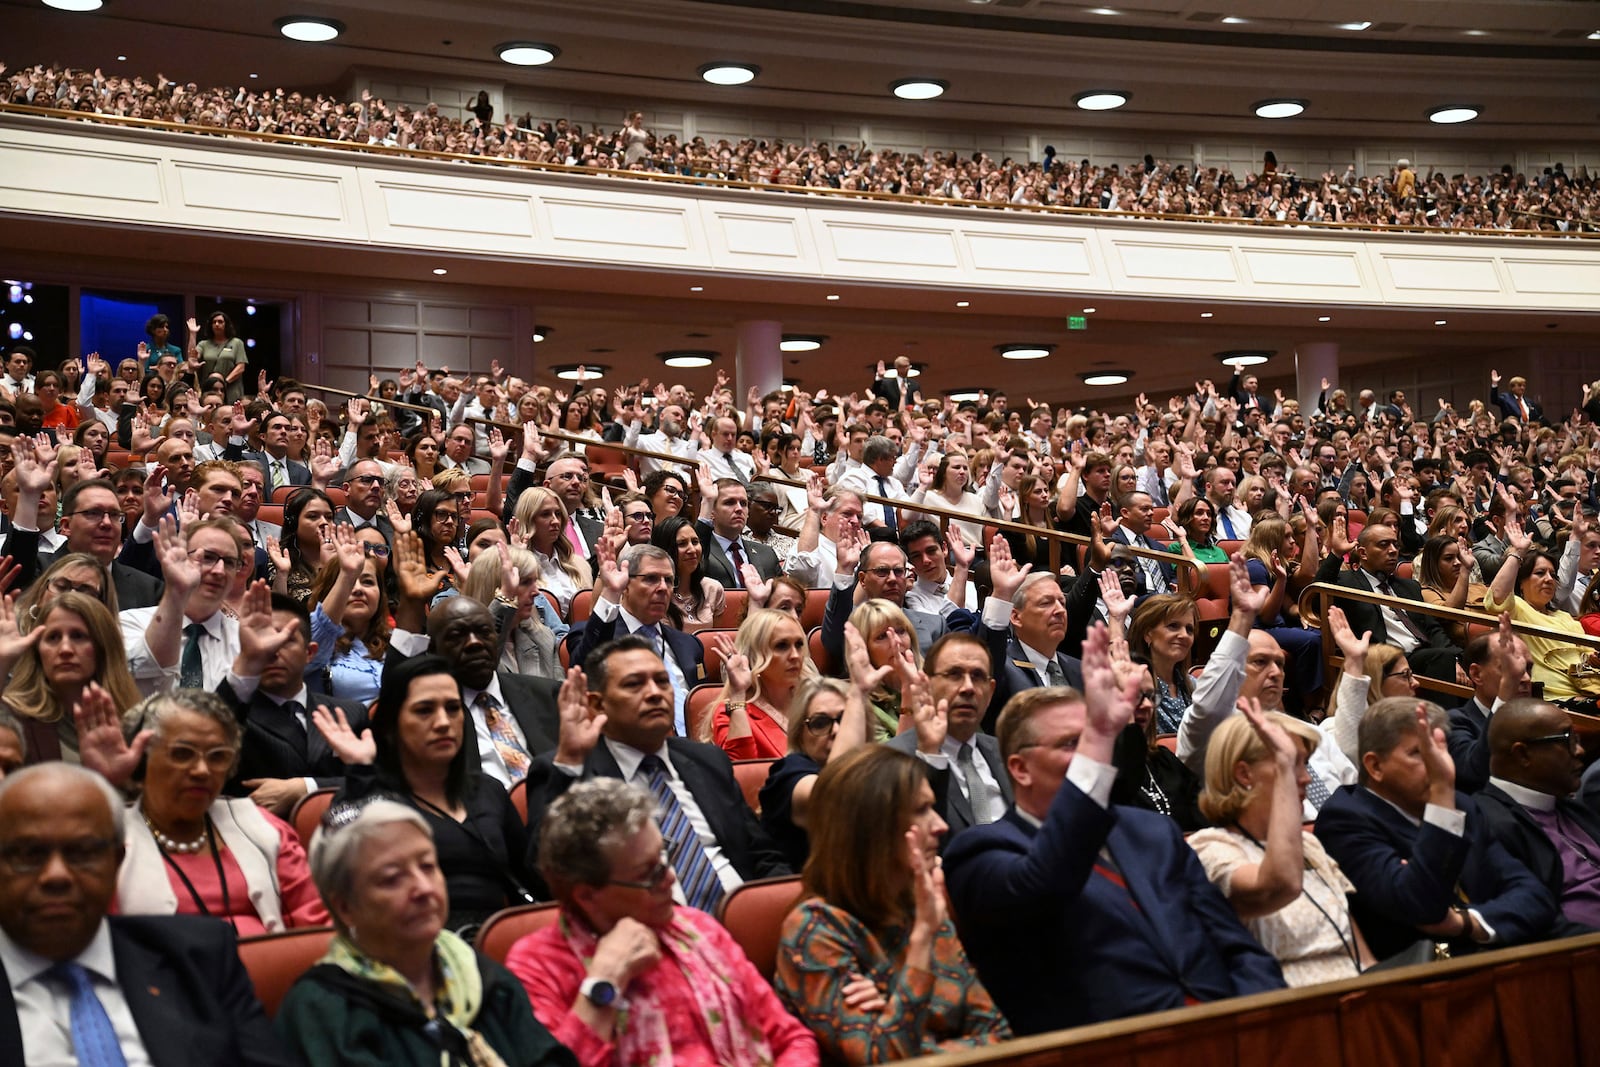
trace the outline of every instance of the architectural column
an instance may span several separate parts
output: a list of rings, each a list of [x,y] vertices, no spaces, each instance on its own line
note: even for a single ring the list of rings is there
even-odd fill
[[[1296,345],[1295,353],[1297,378],[1295,396],[1299,399],[1302,413],[1308,416],[1315,409],[1321,390],[1321,380],[1326,377],[1330,383],[1330,391],[1340,387],[1339,372],[1339,345],[1330,341]]]
[[[780,346],[782,338],[782,324],[774,320],[751,320],[737,323],[737,347],[734,402],[742,411],[748,391],[753,387],[762,395],[778,390],[783,385],[783,361]]]

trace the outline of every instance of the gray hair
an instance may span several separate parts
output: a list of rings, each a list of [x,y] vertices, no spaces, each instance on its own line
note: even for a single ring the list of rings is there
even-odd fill
[[[1446,713],[1439,705],[1410,696],[1398,697],[1380,699],[1365,710],[1358,728],[1358,766],[1361,784],[1366,784],[1369,779],[1363,759],[1369,752],[1387,756],[1406,736],[1414,734],[1416,711],[1419,704],[1426,709],[1430,728],[1448,729]]]
[[[27,740],[20,721],[4,706],[0,706],[0,730],[9,731],[16,736],[22,756],[26,759],[27,751]]]
[[[756,479],[750,483],[747,489],[747,497],[752,500],[758,497],[769,497],[776,498],[781,502],[782,497],[775,483],[764,479]]]
[[[123,732],[130,742],[143,729],[153,729],[158,737],[165,738],[166,724],[176,713],[189,712],[211,720],[222,729],[228,745],[237,751],[242,743],[242,728],[236,715],[220,697],[209,691],[192,688],[183,688],[165,692],[159,692],[145,698],[128,710],[123,717]]]
[[[125,836],[125,807],[123,799],[104,777],[79,765],[56,761],[52,761],[24,767],[0,780],[0,804],[9,791],[16,789],[44,789],[44,781],[34,781],[50,775],[62,776],[70,781],[84,782],[93,786],[105,801],[112,820],[114,838],[120,848]]]
[[[1056,576],[1048,571],[1031,572],[1024,577],[1011,599],[1012,608],[1019,611],[1026,606],[1028,591],[1035,585],[1044,580],[1056,581]]]
[[[853,498],[859,506],[864,506],[864,502],[859,492],[845,486],[835,484],[828,487],[823,494],[827,502],[826,514],[832,514],[839,509],[846,498]]]
[[[385,476],[384,487],[386,499],[395,499],[398,493],[400,481],[408,476],[415,479],[416,475],[415,469],[407,463],[393,463]]]
[[[616,778],[597,778],[574,785],[549,807],[541,823],[537,864],[541,874],[558,899],[566,901],[572,888],[579,885],[603,885],[611,876],[610,848],[638,832],[656,815],[657,801],[652,793]]]
[[[627,546],[619,553],[618,560],[626,569],[630,577],[637,576],[641,563],[647,559],[654,559],[666,562],[675,571],[675,563],[672,556],[662,548],[650,543],[641,543]]]
[[[425,819],[413,808],[393,800],[379,799],[368,803],[349,821],[335,828],[319,827],[311,841],[307,856],[312,878],[322,898],[332,912],[334,899],[348,900],[355,882],[357,858],[368,841],[385,835],[396,824],[410,824],[432,839],[431,829]]]
[[[862,461],[869,466],[884,459],[897,457],[899,453],[898,447],[888,438],[880,435],[876,435],[868,438],[863,448]]]

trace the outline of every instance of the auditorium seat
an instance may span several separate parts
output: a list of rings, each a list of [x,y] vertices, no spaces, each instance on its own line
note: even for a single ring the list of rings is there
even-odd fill
[[[1231,613],[1231,599],[1229,575],[1231,565],[1223,563],[1202,564],[1201,583],[1195,593],[1199,618],[1202,623],[1209,620],[1226,618]]]
[[[283,515],[284,507],[280,504],[261,504],[257,516],[257,521],[279,526],[283,525]]]
[[[820,625],[808,630],[808,647],[812,661],[821,673],[828,675],[832,674],[832,663],[831,658],[823,646]]]
[[[721,683],[723,679],[723,659],[715,641],[716,635],[722,634],[735,635],[737,629],[706,629],[698,631],[693,635],[702,646],[704,667],[703,681]]]
[[[699,684],[691,688],[685,702],[685,722],[688,738],[698,740],[703,736],[709,737],[709,719],[713,708],[720,698],[723,688],[722,682]],[[700,732],[704,723],[705,733]]]
[[[527,782],[525,778],[513,784],[509,791],[509,800],[525,824],[527,820]]]
[[[575,625],[579,622],[587,620],[592,613],[595,596],[593,589],[584,589],[579,591],[573,596],[567,621]]]
[[[1155,738],[1157,745],[1175,754],[1177,750],[1177,737],[1176,733],[1164,733],[1159,735]]]
[[[719,907],[718,918],[763,976],[770,981],[774,976],[782,923],[800,897],[800,877],[793,876],[748,881],[724,898]]]
[[[338,790],[330,787],[313,791],[302,797],[296,803],[291,812],[290,822],[304,847],[309,848],[312,837],[320,824],[321,819],[331,804]]]
[[[491,475],[486,474],[473,474],[469,476],[470,482],[470,488],[476,493],[486,493],[489,488]]]
[[[806,602],[802,610],[801,617],[802,626],[808,630],[820,626],[825,615],[827,601],[831,591],[830,589],[812,589],[807,591]]]
[[[1230,558],[1236,553],[1241,551],[1245,542],[1237,539],[1223,539],[1218,541],[1218,547],[1222,549]]]
[[[712,625],[716,628],[737,628],[744,617],[748,607],[749,595],[747,591],[742,589],[728,589],[725,593],[726,600],[723,611],[713,619]]]
[[[556,902],[515,906],[495,913],[481,925],[474,942],[477,951],[502,964],[517,941],[550,925],[559,918],[560,908]]]
[[[737,760],[733,764],[734,775],[743,792],[745,799],[752,812],[760,815],[759,794],[766,781],[772,765],[777,761],[773,759]]]
[[[332,926],[302,929],[242,938],[237,944],[238,955],[251,979],[256,995],[269,1019],[274,1017],[282,1001],[297,979],[314,965],[327,951],[336,932]]]

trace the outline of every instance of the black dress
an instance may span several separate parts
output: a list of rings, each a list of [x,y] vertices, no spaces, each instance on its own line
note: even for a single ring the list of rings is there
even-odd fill
[[[1198,799],[1203,783],[1174,753],[1163,747],[1150,750],[1141,727],[1131,723],[1122,733],[1115,747],[1113,760],[1118,772],[1112,790],[1112,802],[1146,809],[1170,816],[1186,834],[1210,825],[1198,808]]]
[[[801,753],[791,753],[771,764],[768,777],[759,794],[762,826],[782,852],[791,869],[797,872],[802,870],[809,855],[809,837],[807,831],[794,823],[792,817],[792,794],[798,782],[806,776],[818,774],[822,768],[813,759]]]

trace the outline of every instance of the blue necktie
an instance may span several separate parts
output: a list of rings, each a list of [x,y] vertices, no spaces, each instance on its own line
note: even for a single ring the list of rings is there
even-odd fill
[[[1226,539],[1233,540],[1237,538],[1231,523],[1224,511],[1219,510],[1218,513]]]
[[[897,524],[895,510],[892,506],[882,504],[885,528],[892,533],[897,533]],[[889,496],[887,485],[884,477],[878,475],[876,479],[879,495],[885,497]]]
[[[75,1054],[81,1067],[126,1067],[126,1061],[111,1022],[103,1004],[95,993],[86,969],[74,961],[61,961],[51,968],[46,974],[65,983],[71,989],[70,1010],[70,1030]]]
[[[651,754],[641,761],[640,768],[647,776],[652,790],[658,801],[658,823],[688,905],[702,911],[713,912],[723,893],[722,885],[697,833],[667,780],[665,766],[658,756]]]
[[[687,693],[690,687],[683,674],[682,670],[658,625],[653,626],[647,625],[639,628],[635,633],[648,639],[656,652],[662,659],[673,686],[675,732],[677,736],[686,736],[685,704]]]

